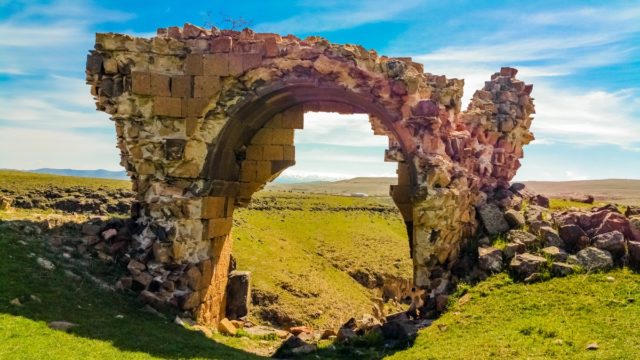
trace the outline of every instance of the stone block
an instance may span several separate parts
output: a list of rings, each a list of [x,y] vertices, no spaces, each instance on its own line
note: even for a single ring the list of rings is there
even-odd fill
[[[242,182],[254,182],[256,181],[257,173],[257,162],[252,160],[245,160],[242,164],[240,172],[240,176],[239,180]]]
[[[233,198],[229,197],[213,197],[209,196],[203,198],[202,203],[202,212],[201,217],[204,219],[220,218],[231,217],[234,207],[234,203]]]
[[[204,115],[203,113],[207,106],[209,101],[207,98],[189,98],[184,100],[184,104],[183,115],[191,117],[200,118]]]
[[[233,271],[229,274],[227,286],[227,292],[226,315],[231,319],[238,319],[248,315],[251,296],[251,287],[250,285],[251,273],[247,271]]]
[[[268,145],[272,144],[272,140],[273,132],[275,131],[274,129],[262,128],[255,134],[251,140],[252,145],[253,144],[262,145]]]
[[[229,55],[226,53],[217,53],[215,54],[205,54],[203,61],[203,71],[204,75],[227,76],[229,75]]]
[[[188,54],[185,60],[185,74],[190,75],[203,75],[203,55],[199,54]]]
[[[259,161],[257,162],[256,163],[256,179],[258,182],[265,181],[271,177],[272,175],[272,165],[271,161]]]
[[[283,150],[283,146],[279,145],[265,145],[263,148],[263,160],[283,160],[284,156]]]
[[[262,55],[259,53],[251,53],[247,54],[243,54],[242,62],[242,66],[243,72],[253,69],[260,66],[262,62]]]
[[[301,106],[297,106],[290,108],[282,113],[282,128],[299,129],[303,129],[304,115],[304,108]]]
[[[236,327],[232,324],[230,320],[226,318],[225,318],[221,320],[220,321],[218,325],[218,330],[223,334],[231,336],[235,336],[237,332],[237,331]]]
[[[228,55],[228,69],[229,75],[233,76],[237,76],[242,74],[243,72],[244,74],[243,59],[243,54],[240,54],[232,53]]]
[[[107,59],[103,61],[103,66],[105,74],[117,74],[118,72],[118,65],[116,60],[114,59]]]
[[[194,98],[210,98],[217,95],[220,90],[220,78],[217,76],[194,76]]]
[[[292,145],[294,141],[294,129],[272,129],[271,144],[278,145]]]
[[[192,96],[192,76],[188,75],[177,75],[171,77],[171,96],[176,97],[181,97],[186,98]]]
[[[246,159],[249,160],[261,160],[263,155],[263,147],[259,145],[249,145],[246,150]]]
[[[211,40],[211,52],[216,53],[227,53],[231,51],[233,46],[233,41],[231,37],[227,36],[220,36],[222,37],[218,37]]]
[[[291,161],[295,161],[295,147],[293,146],[283,146],[283,160]]]
[[[140,72],[134,71],[131,73],[132,79],[132,91],[134,94],[145,95],[151,95],[151,88],[150,81],[151,77],[148,72]]]
[[[233,222],[231,217],[225,218],[210,219],[208,222],[208,237],[211,238],[221,237],[225,236],[229,234],[231,230]]]
[[[165,97],[155,97],[153,104],[153,115],[157,116],[182,117],[182,108],[183,106],[181,98]]]
[[[170,85],[170,76],[165,75],[161,74],[151,73],[150,76],[150,89],[151,95],[160,96],[167,96],[165,97],[171,96]]]
[[[185,119],[185,129],[186,135],[187,137],[191,137],[194,135],[198,128],[198,119],[192,117]],[[184,109],[183,112],[184,114]],[[187,112],[188,114],[188,109]]]
[[[264,39],[265,53],[265,57],[274,57],[278,56],[279,52],[279,51],[276,38],[270,37],[272,38],[268,38]]]

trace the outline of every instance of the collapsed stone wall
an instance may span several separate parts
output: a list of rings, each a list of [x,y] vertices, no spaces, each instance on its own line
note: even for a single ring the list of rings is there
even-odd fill
[[[110,114],[115,125],[122,164],[131,177],[138,204],[132,215],[142,228],[131,251],[135,259],[130,267],[134,282],[159,304],[171,304],[194,312],[199,322],[215,323],[224,317],[225,290],[230,263],[233,208],[246,205],[252,194],[287,167],[295,164],[294,129],[302,128],[304,111],[323,111],[368,114],[375,134],[390,138],[385,160],[398,162],[398,183],[389,190],[407,225],[414,265],[414,282],[434,296],[447,288],[452,267],[464,241],[477,232],[476,210],[496,188],[506,187],[518,168],[523,146],[534,138],[529,130],[534,109],[530,94],[533,87],[515,79],[516,69],[503,68],[475,93],[467,111],[460,112],[464,81],[424,72],[423,66],[407,58],[390,58],[356,45],[338,45],[319,37],[300,38],[274,34],[201,28],[187,24],[158,30],[158,36],[148,39],[113,33],[96,34],[96,45],[87,58],[86,79],[96,100],[97,109]],[[149,287],[152,278],[159,286]]]

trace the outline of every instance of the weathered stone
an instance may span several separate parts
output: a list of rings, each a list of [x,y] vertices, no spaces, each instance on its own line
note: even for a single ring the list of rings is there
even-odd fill
[[[595,236],[592,240],[593,246],[599,249],[608,251],[615,259],[619,259],[624,256],[626,251],[625,246],[625,241],[624,236],[621,232],[617,231],[613,231],[611,232],[605,233]]]
[[[541,252],[545,255],[558,262],[562,262],[566,261],[568,256],[567,252],[562,249],[555,246],[549,246],[542,249]]]
[[[640,270],[640,241],[630,241],[627,243],[629,258],[629,266],[637,270]]]
[[[503,257],[502,252],[498,249],[491,247],[481,247],[477,249],[479,254],[478,261],[479,267],[483,270],[492,273],[496,273],[501,271],[503,266]]]
[[[540,245],[540,241],[536,236],[528,232],[520,230],[512,230],[507,233],[507,239],[511,242],[524,244],[528,248],[532,248]]]
[[[507,209],[509,210],[505,211],[504,216],[507,221],[511,227],[512,228],[522,228],[525,224],[525,220],[524,215],[520,212],[513,209]]]
[[[219,322],[218,326],[218,330],[223,334],[231,336],[235,336],[237,333],[237,329],[229,319],[225,318]]]
[[[512,258],[517,254],[518,254],[526,252],[526,248],[527,248],[525,244],[518,240],[514,241],[516,242],[511,242],[506,244],[503,250],[503,253],[506,260],[510,260]]]
[[[551,272],[554,276],[561,277],[567,276],[575,272],[576,271],[575,266],[567,263],[561,262],[553,262],[551,268]]]
[[[599,249],[594,247],[588,247],[576,253],[575,262],[584,268],[589,271],[602,270],[610,269],[613,265],[613,259],[611,255],[608,251]]]
[[[547,246],[561,247],[560,248],[564,247],[564,243],[560,237],[557,231],[549,226],[543,226],[539,229],[539,233],[542,240],[542,245]]]
[[[487,232],[491,235],[493,235],[505,232],[509,230],[509,225],[506,220],[502,212],[496,205],[492,204],[486,204],[478,207],[478,212]]]
[[[231,319],[237,319],[246,316],[249,311],[251,296],[251,287],[250,285],[251,273],[247,271],[232,271],[229,275],[229,279],[227,285],[227,294],[226,315]]]
[[[68,332],[71,329],[75,327],[80,326],[78,324],[66,321],[52,321],[47,324],[49,328],[56,330]]]
[[[568,224],[560,227],[559,230],[559,235],[564,242],[567,250],[572,252],[580,250],[588,246],[590,242],[589,238],[585,232],[578,225],[572,224]]]
[[[547,262],[545,258],[528,253],[515,255],[510,264],[510,270],[514,272],[517,275],[522,278],[526,278],[533,274],[541,271]]]
[[[12,204],[12,199],[9,198],[4,196],[0,196],[0,210],[1,210],[5,211],[10,209]]]

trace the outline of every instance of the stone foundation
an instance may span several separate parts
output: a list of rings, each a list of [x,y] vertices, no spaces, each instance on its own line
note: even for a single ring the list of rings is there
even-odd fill
[[[96,34],[96,45],[87,58],[87,78],[98,109],[112,115],[123,165],[130,175],[139,205],[133,215],[141,229],[132,248],[132,284],[159,305],[169,304],[193,311],[199,322],[214,324],[224,317],[226,285],[230,262],[233,209],[248,204],[253,193],[295,162],[294,131],[303,128],[303,112],[314,111],[369,114],[374,134],[390,138],[384,160],[398,162],[398,182],[390,191],[406,222],[414,261],[414,282],[434,296],[446,290],[452,266],[464,241],[477,231],[475,208],[485,203],[486,193],[507,185],[519,166],[523,146],[534,138],[529,130],[534,109],[530,95],[532,87],[516,79],[516,69],[503,68],[475,93],[467,111],[461,112],[463,81],[423,72],[423,66],[407,58],[390,58],[356,45],[337,45],[317,36],[300,39],[295,36],[201,28],[189,24],[158,30],[158,36],[147,39],[112,33]]]

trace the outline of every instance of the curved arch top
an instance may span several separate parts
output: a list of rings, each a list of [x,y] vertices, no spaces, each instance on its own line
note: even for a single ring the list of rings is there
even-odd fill
[[[230,118],[218,135],[218,139],[211,147],[208,154],[202,177],[211,180],[236,180],[230,172],[224,170],[229,168],[236,159],[235,154],[239,147],[247,144],[253,137],[274,115],[296,106],[317,102],[326,102],[343,104],[354,107],[355,111],[375,116],[384,126],[384,131],[389,132],[398,143],[406,159],[410,159],[409,148],[395,128],[394,123],[399,120],[399,115],[391,113],[384,106],[375,103],[373,97],[366,97],[340,86],[328,85],[321,86],[312,82],[289,85],[281,81],[266,88],[260,88],[256,94],[252,94],[246,99],[233,107],[229,112]]]

